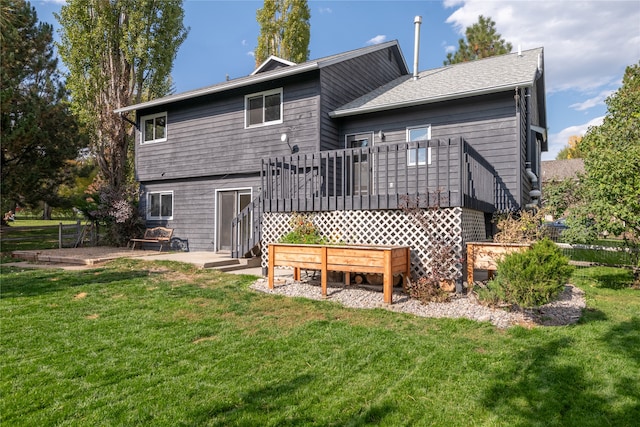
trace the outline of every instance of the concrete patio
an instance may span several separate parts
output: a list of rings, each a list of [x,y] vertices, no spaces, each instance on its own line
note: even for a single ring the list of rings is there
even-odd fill
[[[245,259],[235,259],[226,254],[222,254],[211,252],[160,252],[153,250],[132,250],[127,248],[107,247],[87,247],[85,248],[70,248],[43,250],[24,250],[12,252],[12,258],[16,259],[15,263],[4,264],[4,266],[14,266],[26,268],[60,268],[73,270],[91,268],[98,266],[110,260],[121,258],[147,258],[153,260],[165,260],[189,263],[201,268],[212,268],[231,273],[263,276],[259,258]],[[281,273],[291,275],[291,271],[287,270]]]

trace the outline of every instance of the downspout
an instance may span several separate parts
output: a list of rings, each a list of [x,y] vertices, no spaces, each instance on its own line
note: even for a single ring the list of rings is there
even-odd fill
[[[528,193],[531,198],[531,202],[525,205],[525,209],[533,209],[539,207],[539,199],[541,195],[538,178],[531,168],[533,161],[533,157],[536,153],[533,153],[533,144],[531,140],[532,137],[531,132],[531,97],[530,88],[525,88],[526,121],[526,136],[527,154],[525,166],[526,175],[527,175],[531,182],[532,190]]]

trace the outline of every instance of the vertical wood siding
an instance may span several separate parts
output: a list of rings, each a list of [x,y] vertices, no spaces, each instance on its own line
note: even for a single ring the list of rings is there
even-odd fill
[[[398,143],[406,140],[406,127],[431,125],[431,139],[446,139],[462,137],[466,141],[489,163],[494,167],[498,175],[498,210],[518,208],[522,202],[520,185],[522,172],[521,159],[523,149],[519,126],[516,115],[516,105],[513,92],[509,91],[490,96],[477,97],[437,104],[393,110],[384,112],[344,118],[339,131],[339,137],[342,141],[345,135],[354,133],[383,131],[386,137],[382,142],[376,137],[375,144]]]
[[[290,152],[288,146],[280,140],[281,133],[287,133],[290,137],[290,143],[298,146],[300,150],[317,150],[318,141],[318,92],[316,79],[311,76],[296,81],[286,80],[273,82],[271,86],[249,87],[244,91],[236,91],[223,95],[210,96],[198,101],[192,100],[171,106],[168,110],[167,141],[156,143],[136,144],[136,168],[139,181],[200,177],[240,173],[259,172],[261,158]],[[246,129],[244,123],[244,95],[278,87],[283,87],[283,123]]]
[[[344,139],[340,138],[337,126],[337,122],[329,117],[329,113],[339,107],[401,76],[402,72],[398,62],[398,57],[392,53],[392,48],[389,48],[323,68],[320,75],[320,85],[322,93],[320,112],[320,127],[322,138],[320,145],[320,151],[344,148]]]

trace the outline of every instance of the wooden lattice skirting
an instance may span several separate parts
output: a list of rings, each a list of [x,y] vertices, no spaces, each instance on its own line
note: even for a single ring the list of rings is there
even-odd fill
[[[456,260],[452,272],[461,283],[463,276],[464,242],[486,240],[484,216],[482,212],[457,207],[453,208],[428,209],[422,210],[422,215],[431,215],[427,222],[435,225],[436,229],[428,231],[423,229],[419,223],[406,212],[401,210],[353,211],[335,211],[299,214],[312,222],[320,234],[333,243],[379,245],[411,246],[411,273],[414,278],[427,274],[425,266],[429,265],[428,253],[432,246],[429,235],[435,233],[443,238],[454,248]],[[292,230],[291,221],[292,213],[264,213],[263,217],[262,240],[262,267],[266,270],[268,266],[268,244],[279,242],[283,236]]]

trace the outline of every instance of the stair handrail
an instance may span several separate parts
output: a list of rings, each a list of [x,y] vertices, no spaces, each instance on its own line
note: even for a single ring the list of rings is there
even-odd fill
[[[237,216],[232,219],[231,230],[231,242],[232,246],[230,255],[234,258],[242,258],[249,255],[254,256],[258,255],[250,252],[261,242],[262,214],[262,198],[260,194],[250,202]]]

